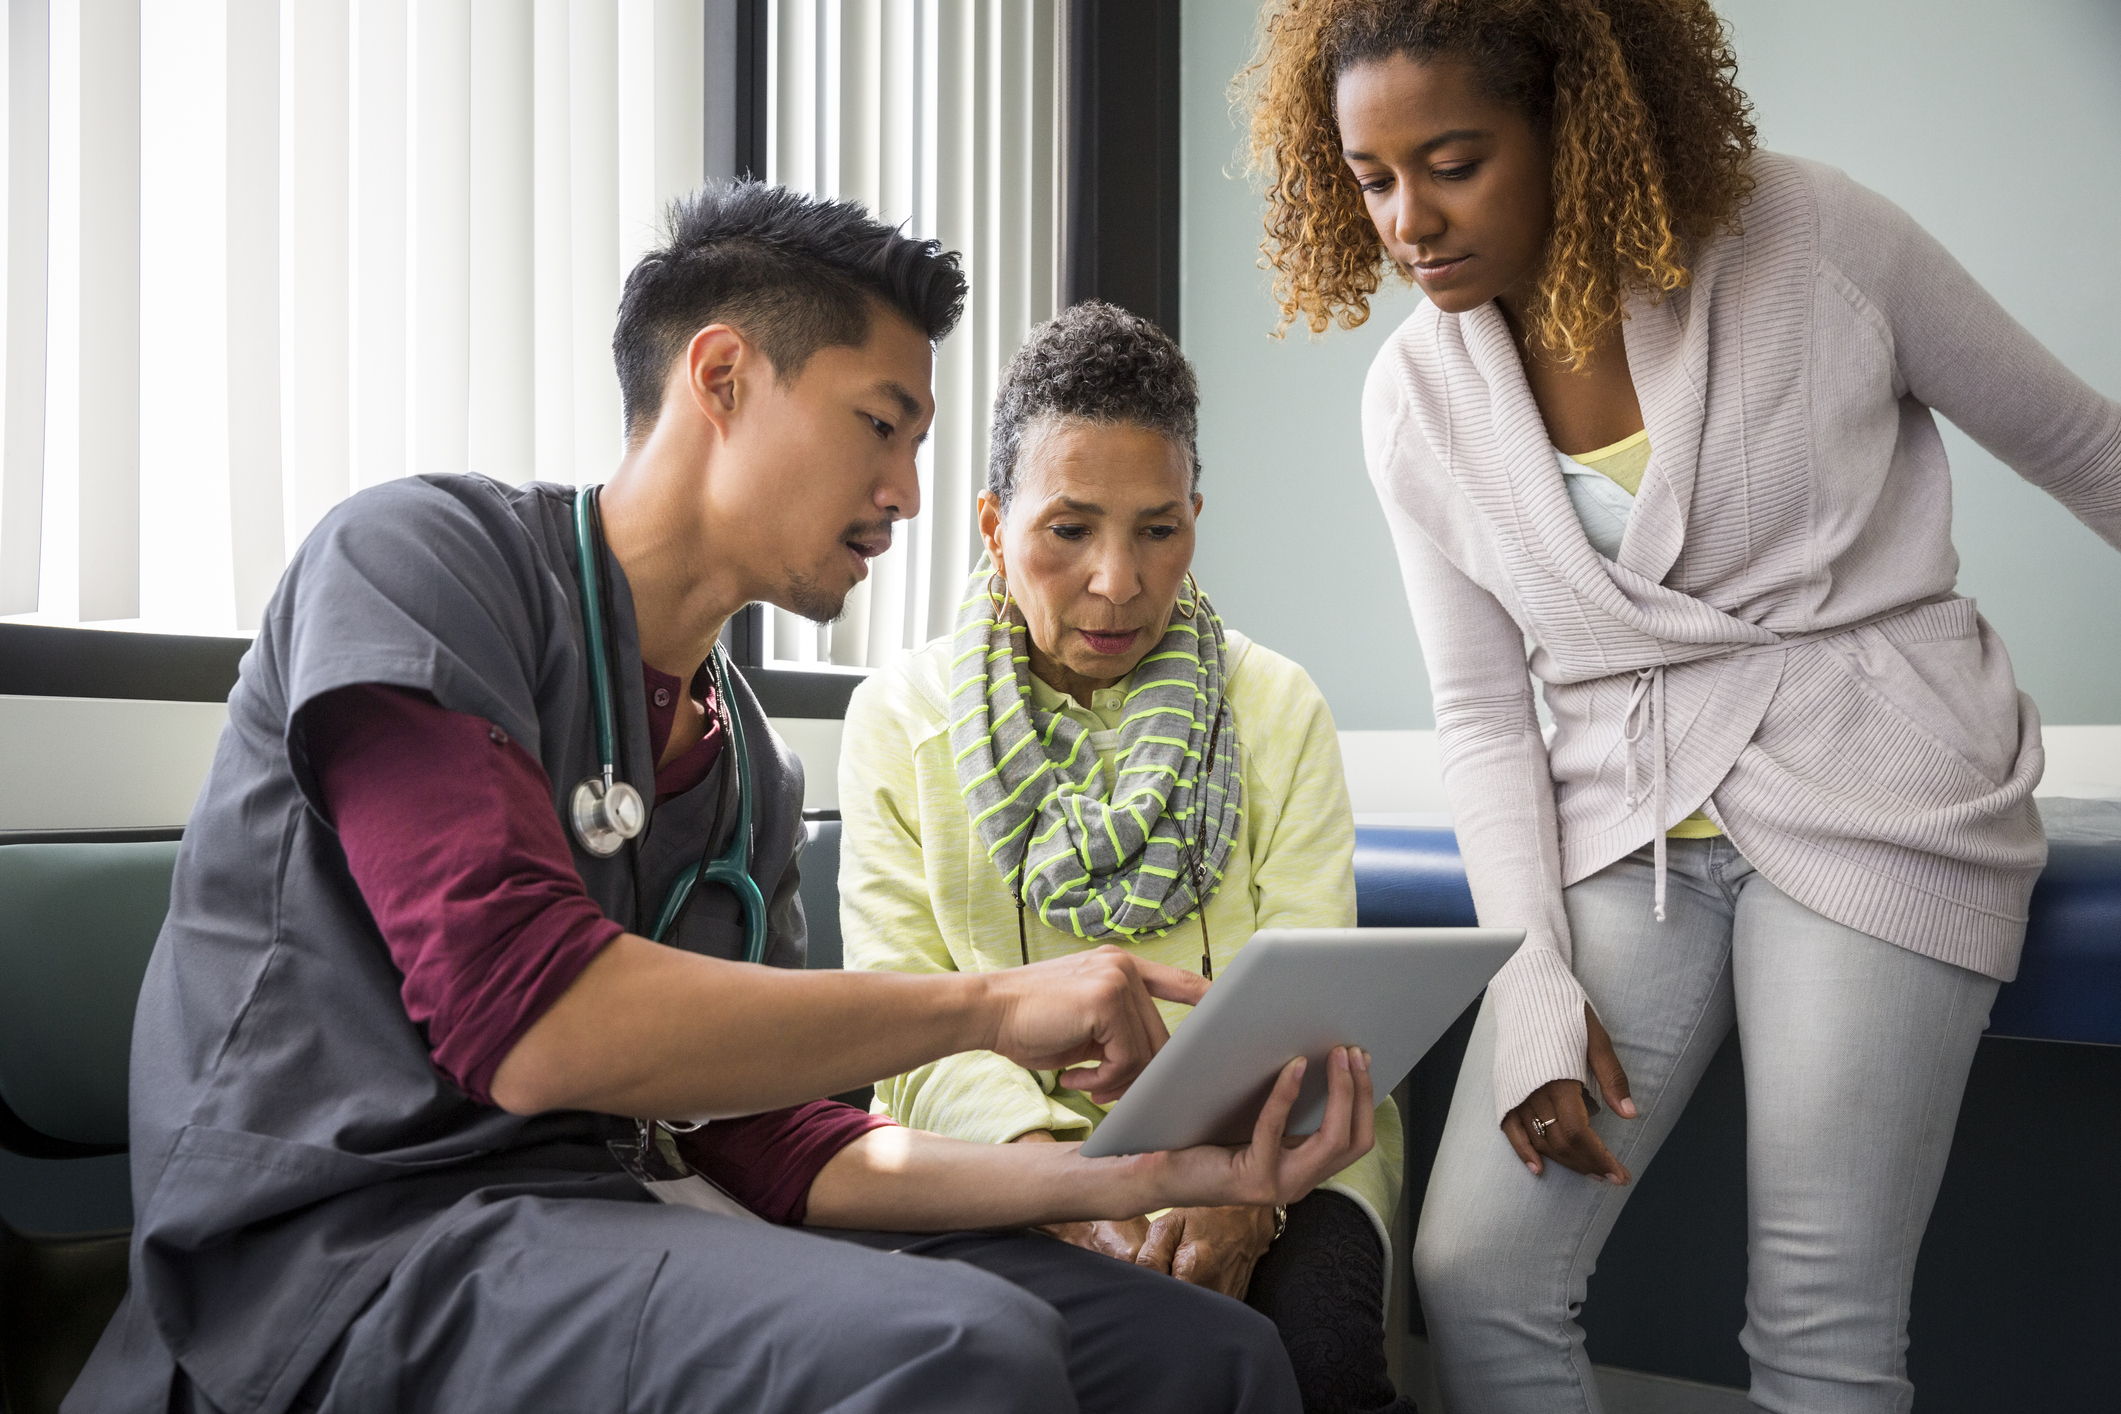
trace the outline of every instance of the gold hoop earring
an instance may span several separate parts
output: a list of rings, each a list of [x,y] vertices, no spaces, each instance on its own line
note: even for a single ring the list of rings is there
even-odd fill
[[[996,622],[1007,626],[1009,611],[1013,604],[1012,593],[1005,577],[999,576],[999,571],[990,571],[987,590],[991,603],[995,601],[994,585],[997,578],[1001,578],[1002,592],[995,614]]]

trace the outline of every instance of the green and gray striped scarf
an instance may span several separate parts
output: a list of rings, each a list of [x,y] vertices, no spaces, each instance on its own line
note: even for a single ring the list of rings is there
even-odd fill
[[[1102,771],[1088,730],[1061,712],[1042,712],[1032,701],[1027,627],[1012,604],[1005,621],[985,565],[973,575],[958,613],[951,673],[951,742],[958,778],[978,835],[1014,895],[1050,926],[1083,938],[1160,935],[1190,917],[1201,904],[1192,880],[1196,861],[1208,896],[1214,895],[1243,814],[1237,731],[1224,702],[1225,632],[1204,595],[1181,599],[1162,641],[1138,664],[1125,706],[1115,780]],[[1201,768],[1212,739],[1214,759]]]

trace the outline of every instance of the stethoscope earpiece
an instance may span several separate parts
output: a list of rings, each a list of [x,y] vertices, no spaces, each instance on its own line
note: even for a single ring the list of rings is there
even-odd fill
[[[639,836],[646,823],[646,811],[640,794],[629,782],[590,777],[576,785],[571,798],[571,819],[577,837],[585,849],[597,857],[608,858],[618,853],[627,841]]]

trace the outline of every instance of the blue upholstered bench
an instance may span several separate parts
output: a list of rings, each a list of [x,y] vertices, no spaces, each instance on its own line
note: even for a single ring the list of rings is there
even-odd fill
[[[2036,888],[2019,977],[2001,990],[1992,1018],[1991,1034],[2029,1039],[2121,1045],[2121,831],[2108,838],[2095,821],[2108,802],[2045,802],[2052,836],[2049,865]],[[1358,828],[1355,861],[1360,922],[1365,926],[1472,926],[1476,918],[1455,836],[1448,826],[1366,825]],[[2121,818],[2121,802],[2110,807]]]
[[[2121,1045],[2121,801],[2050,800],[2041,802],[2050,837],[2049,860],[2033,895],[2026,944],[2017,978],[2002,988],[1991,1016],[1990,1035],[2032,1039]]]

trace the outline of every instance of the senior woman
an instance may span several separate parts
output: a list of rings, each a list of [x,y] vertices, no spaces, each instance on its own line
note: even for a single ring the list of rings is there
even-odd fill
[[[987,490],[979,497],[979,526],[989,557],[964,590],[957,631],[870,678],[849,703],[840,761],[842,925],[850,968],[991,971],[1109,943],[1213,977],[1259,928],[1353,925],[1353,828],[1334,726],[1322,696],[1297,664],[1224,628],[1189,574],[1199,509],[1195,377],[1177,346],[1149,321],[1094,301],[1074,307],[1035,331],[1010,365],[996,399]],[[1242,1298],[1278,1323],[1309,1414],[1400,1408],[1385,1370],[1382,1339],[1388,1224],[1398,1199],[1401,1152],[1398,1111],[1388,1098],[1378,1109],[1373,1152],[1290,1209],[1193,1209],[1054,1229],[1054,1236]],[[989,1052],[950,1058],[878,1085],[878,1107],[910,1127],[987,1142],[1080,1142],[1103,1118],[1098,1104]]]
[[[2000,981],[2014,974],[2045,841],[2030,795],[2043,769],[2039,722],[1995,633],[1954,589],[1950,473],[1933,408],[2121,545],[2121,406],[2073,377],[1903,212],[1832,168],[1759,151],[1722,24],[1705,0],[1294,0],[1272,8],[1255,72],[1254,148],[1269,170],[1268,246],[1287,318],[1358,323],[1384,275],[1417,281],[1427,299],[1382,346],[1362,398],[1369,469],[1396,543],[1432,685],[1447,788],[1481,921],[1527,928],[1527,943],[1487,991],[1423,1208],[1414,1261],[1443,1394],[1455,1412],[1595,1410],[1577,1307],[1621,1207],[1734,1024],[1746,1060],[1750,1401],[1767,1411],[1906,1411],[1909,1287],[1975,1049]],[[1534,715],[1532,676],[1553,713],[1551,743]]]

